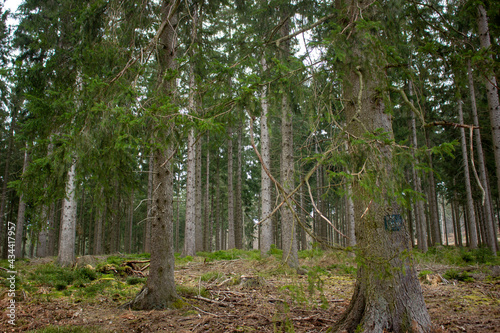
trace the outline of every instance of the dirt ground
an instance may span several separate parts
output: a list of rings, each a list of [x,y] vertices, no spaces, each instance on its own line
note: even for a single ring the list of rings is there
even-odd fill
[[[177,268],[176,273],[177,284],[206,290],[205,296],[185,296],[185,304],[181,309],[162,311],[133,311],[118,308],[120,302],[108,297],[97,296],[93,300],[83,301],[66,297],[47,300],[27,294],[16,305],[16,328],[8,324],[5,311],[8,300],[5,288],[1,289],[0,306],[1,311],[0,332],[23,332],[40,329],[49,326],[93,327],[100,332],[152,332],[161,331],[181,333],[186,332],[326,332],[347,307],[353,290],[354,278],[352,274],[319,274],[317,280],[314,276],[293,274],[285,270],[273,275],[273,268],[279,266],[279,261],[273,258],[267,261],[251,261],[244,259],[225,261],[205,262],[200,259]],[[445,267],[428,267],[424,269],[432,268],[437,274],[426,276],[421,279],[424,295],[433,323],[435,332],[500,332],[500,280],[489,277],[485,274],[475,277],[474,282],[442,281],[438,273]],[[210,281],[202,281],[200,277],[208,272],[215,272],[220,276]],[[314,266],[332,267],[329,262],[316,262]],[[302,263],[306,266],[311,264],[305,258]]]

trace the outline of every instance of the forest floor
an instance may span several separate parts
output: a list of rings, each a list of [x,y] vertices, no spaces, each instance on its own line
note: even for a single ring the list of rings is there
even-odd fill
[[[353,260],[342,253],[311,251],[302,254],[300,261],[307,273],[300,275],[282,266],[277,255],[261,260],[256,251],[220,251],[215,254],[203,254],[194,258],[177,258],[176,277],[178,292],[183,298],[177,309],[162,311],[134,311],[118,308],[139,291],[145,279],[137,276],[145,264],[140,256],[83,257],[75,269],[62,269],[53,264],[53,258],[35,259],[16,263],[18,272],[16,284],[17,293],[15,326],[8,324],[7,309],[9,300],[4,271],[0,279],[0,332],[150,332],[155,331],[180,332],[326,332],[348,306],[353,290],[356,268]],[[500,268],[496,263],[451,265],[428,256],[424,259],[417,257],[417,267],[426,303],[430,313],[435,332],[500,332]],[[134,269],[127,268],[124,262]]]

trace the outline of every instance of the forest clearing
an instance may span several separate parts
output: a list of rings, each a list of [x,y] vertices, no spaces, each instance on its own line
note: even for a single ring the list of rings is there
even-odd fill
[[[22,295],[18,302],[17,327],[7,329],[7,318],[4,312],[0,321],[1,332],[66,332],[70,333],[121,332],[327,332],[349,304],[355,280],[356,265],[353,259],[340,252],[315,250],[301,251],[300,261],[305,273],[299,274],[281,264],[278,249],[268,259],[261,259],[257,251],[232,250],[213,253],[203,253],[193,258],[177,258],[176,281],[178,292],[182,297],[176,309],[168,310],[132,311],[119,307],[132,298],[142,287],[144,280],[125,268],[136,262],[136,268],[143,267],[147,258],[142,255],[90,256],[80,258],[72,276],[69,268],[56,270],[54,266],[54,258],[33,259],[19,264]],[[500,265],[485,261],[484,257],[476,257],[464,250],[442,249],[440,253],[417,255],[417,265],[424,296],[431,318],[434,332],[500,332]],[[5,287],[2,282],[0,307],[5,308],[7,301]]]

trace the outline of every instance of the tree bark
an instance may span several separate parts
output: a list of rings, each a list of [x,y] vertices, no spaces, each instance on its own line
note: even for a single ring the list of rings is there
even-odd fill
[[[24,193],[21,193],[19,200],[18,214],[17,219],[16,227],[15,246],[15,258],[23,258],[24,254],[22,251],[22,246],[24,230],[26,204],[24,200]],[[23,171],[23,175],[25,174],[29,163],[28,145],[27,144],[24,156]]]
[[[151,231],[152,209],[152,203],[153,181],[153,157],[152,155],[149,157],[148,184],[147,211],[146,221],[145,225],[144,242],[144,252],[150,253],[151,249]]]
[[[415,222],[417,234],[417,243],[418,249],[424,253],[428,250],[427,234],[426,219],[424,208],[424,202],[418,199],[415,203]],[[420,163],[415,157],[414,151],[412,151],[412,155],[414,159],[414,163],[412,166],[412,174],[415,192],[422,193],[422,188],[421,179],[417,172],[414,165]],[[416,117],[413,111],[411,114],[411,127],[412,135],[411,140],[413,148],[416,149],[418,148],[418,143],[416,127]],[[409,87],[410,97],[413,93],[412,85],[410,81]]]
[[[220,190],[220,174],[219,172],[220,158],[217,154],[216,165],[216,170],[215,179],[216,183],[215,204],[216,209],[215,210],[215,247],[216,251],[222,250],[221,249],[221,233],[220,210],[221,212],[220,197],[221,193]]]
[[[467,144],[465,135],[465,131],[463,127],[460,127],[461,143],[461,147],[463,159],[464,172],[466,193],[466,208],[467,218],[469,222],[468,224],[469,240],[469,247],[473,249],[477,248],[478,244],[478,239],[476,230],[476,217],[474,207],[474,203],[472,195],[471,181],[470,177],[467,148]],[[458,101],[458,106],[459,120],[460,124],[464,124],[462,106],[463,102],[460,98]]]
[[[270,143],[268,121],[268,86],[264,85],[262,88],[261,102],[262,112],[260,121],[261,139],[261,154],[263,166],[261,166],[261,221],[263,221],[260,226],[260,246],[261,256],[263,257],[267,256],[273,242],[273,230],[272,219],[268,216],[272,213],[271,198],[271,180],[264,168],[264,165],[269,171],[271,166],[270,153]],[[263,73],[267,72],[267,62],[263,56],[261,59],[261,64]]]
[[[204,208],[205,206],[204,215],[204,225],[203,229],[204,233],[204,237],[203,238],[204,242],[203,251],[212,251],[212,238],[210,217],[211,215],[210,206],[211,208],[210,201],[210,148],[209,150],[210,137],[207,133],[207,140],[206,161],[206,176],[205,201]]]
[[[233,128],[229,127],[228,132],[228,168],[227,186],[228,190],[228,232],[227,249],[232,249],[236,247],[235,240],[235,232],[234,209],[234,204],[233,169],[233,138],[232,129]]]
[[[194,129],[190,129],[188,136],[187,169],[186,192],[186,215],[184,239],[184,246],[183,255],[188,256],[194,256],[196,253],[196,180],[196,151],[194,133]]]
[[[243,120],[238,129],[237,138],[237,167],[236,172],[235,195],[235,246],[238,250],[243,248],[243,226],[242,187],[242,134]]]
[[[131,308],[139,310],[161,309],[168,308],[178,299],[175,286],[174,269],[175,264],[173,230],[173,174],[171,157],[173,157],[173,142],[168,142],[166,148],[156,148],[153,153],[154,162],[153,167],[153,197],[151,235],[151,250],[150,273],[146,284],[133,301],[128,304]],[[178,22],[177,15],[177,8],[178,2],[174,0],[163,0],[161,7],[162,22],[167,23],[160,35],[157,52],[159,71],[158,79],[159,93],[163,98],[167,96],[173,99],[175,84],[175,79],[170,78],[166,79],[166,72],[175,69],[176,47],[177,42],[176,31]],[[160,144],[165,142],[165,135],[171,135],[171,125],[165,123],[163,112],[157,117],[160,127],[156,133],[156,143]]]
[[[77,208],[77,204],[75,196],[76,186],[76,181],[75,177],[76,173],[76,160],[73,159],[72,164],[68,172],[68,178],[66,184],[66,188],[65,192],[66,196],[63,202],[63,209],[62,213],[60,237],[59,243],[58,262],[62,267],[72,266],[75,261],[75,240],[76,236]]]
[[[98,210],[95,224],[94,235],[94,254],[97,255],[102,254],[103,252],[102,240],[103,232],[104,219],[106,212],[106,205],[103,206],[105,207],[99,207]],[[101,188],[101,197],[103,192]]]
[[[352,140],[350,149],[353,159],[353,167],[357,170],[366,165],[365,171],[355,178],[353,185],[355,205],[358,271],[354,294],[348,309],[334,327],[334,331],[363,332],[381,332],[385,331],[402,332],[430,332],[431,324],[418,279],[412,263],[409,234],[400,214],[401,210],[396,200],[400,193],[394,170],[397,166],[392,160],[392,145],[380,141],[372,143],[361,143],[357,140]],[[391,115],[385,112],[384,98],[381,87],[386,87],[385,77],[386,57],[382,48],[376,44],[377,33],[367,37],[368,32],[363,29],[358,30],[355,22],[351,27],[349,48],[352,55],[345,67],[344,98],[349,101],[346,105],[347,132],[354,138],[364,138],[366,134],[374,134],[383,131],[388,138],[393,138]],[[365,20],[377,19],[378,6],[367,7],[359,1],[344,1],[347,6],[347,17],[354,17],[359,14],[359,9],[364,5],[363,16]],[[368,180],[371,188],[366,186]],[[389,222],[395,223],[393,228]]]
[[[487,92],[487,98],[492,129],[492,138],[495,161],[497,178],[497,188],[500,189],[500,103],[499,101],[497,80],[493,68],[492,70],[485,73],[485,84]],[[478,8],[477,19],[478,31],[481,48],[489,52],[491,48],[491,43],[488,24],[488,19],[486,11],[483,5],[479,3]],[[494,243],[495,253],[498,246],[497,238],[493,239],[496,235],[496,228],[493,228],[493,235],[489,239],[490,248],[494,248],[491,243]],[[493,63],[493,57],[491,53],[488,53],[488,57]]]
[[[204,237],[204,231],[202,211],[203,206],[202,185],[202,147],[201,142],[202,141],[198,140],[195,145],[196,149],[196,184],[195,188],[196,194],[195,218],[196,224],[196,239],[195,244],[196,252],[203,251]]]
[[[486,226],[489,232],[488,245],[494,254],[496,254],[497,246],[497,237],[491,201],[491,194],[490,185],[489,185],[485,159],[483,150],[479,125],[477,107],[475,96],[474,82],[470,60],[468,60],[468,78],[471,102],[473,122],[477,129],[474,129],[476,145],[476,152],[478,157],[478,161],[480,177],[480,181],[484,191],[483,196],[483,208],[485,212]]]
[[[4,156],[5,163],[4,170],[2,188],[0,204],[0,257],[6,259],[7,257],[7,253],[6,249],[7,243],[7,237],[6,239],[7,232],[5,232],[6,228],[5,215],[6,214],[5,210],[7,199],[8,190],[7,186],[9,181],[10,171],[10,162],[13,150],[14,144],[14,130],[16,123],[17,115],[19,108],[16,103],[11,111],[11,122],[9,130],[9,135],[7,151],[6,156]]]
[[[287,196],[294,188],[294,166],[293,143],[292,109],[290,101],[290,83],[284,83],[282,87],[281,106],[281,160],[280,171],[281,181],[284,191],[283,196]],[[295,268],[299,268],[297,244],[297,225],[294,214],[295,209],[290,199],[281,210],[281,227],[283,256],[282,259],[289,267]],[[290,52],[290,44],[287,40],[282,47],[281,54],[282,60],[286,63]],[[280,30],[282,36],[287,36],[290,30],[289,25],[290,25],[288,18]],[[284,20],[289,13],[283,13]]]

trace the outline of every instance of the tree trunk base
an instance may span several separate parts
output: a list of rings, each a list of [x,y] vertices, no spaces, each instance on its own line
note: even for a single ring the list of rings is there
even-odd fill
[[[160,310],[169,309],[173,308],[174,303],[180,299],[176,296],[164,297],[158,297],[158,292],[154,292],[145,285],[141,290],[136,296],[133,300],[119,307],[123,309],[142,310]]]
[[[391,296],[384,295],[377,292],[373,293],[369,293],[366,287],[363,287],[361,283],[357,282],[351,302],[348,308],[341,318],[333,327],[333,332],[368,332],[372,333],[383,332],[402,332],[425,333],[430,332],[431,326],[430,320],[424,305],[424,312],[419,305],[406,302],[390,301]]]

